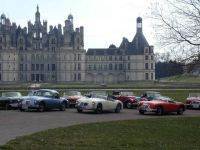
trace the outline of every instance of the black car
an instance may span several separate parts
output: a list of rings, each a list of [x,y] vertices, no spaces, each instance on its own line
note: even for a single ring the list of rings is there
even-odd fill
[[[1,97],[0,98],[0,109],[7,109],[5,110],[12,109],[17,109],[18,107],[19,102],[23,101],[22,100],[22,96],[20,92],[3,92]]]

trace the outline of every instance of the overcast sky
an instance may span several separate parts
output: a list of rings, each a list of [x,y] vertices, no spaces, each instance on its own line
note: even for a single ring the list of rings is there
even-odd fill
[[[107,48],[110,44],[114,44],[119,47],[123,37],[127,37],[131,42],[136,32],[136,18],[140,15],[143,19],[143,30],[144,34],[150,45],[155,45],[155,41],[153,37],[153,30],[151,26],[150,19],[147,18],[148,13],[148,9],[152,0],[88,0],[0,0],[0,13],[5,13],[7,17],[9,17],[11,21],[21,25],[22,27],[27,26],[27,21],[31,20],[33,23],[37,4],[39,5],[40,12],[41,16],[41,20],[48,20],[48,26],[51,25],[55,26],[59,23],[64,25],[64,21],[70,13],[74,16],[74,27],[84,26],[85,32],[85,48]],[[159,51],[158,50],[155,46],[155,51]]]

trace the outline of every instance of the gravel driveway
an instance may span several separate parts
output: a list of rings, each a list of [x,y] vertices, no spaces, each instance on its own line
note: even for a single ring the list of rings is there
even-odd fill
[[[95,122],[110,121],[119,120],[140,119],[150,118],[161,117],[181,117],[177,115],[156,116],[154,115],[139,115],[137,111],[138,110],[130,109],[125,109],[120,113],[118,114],[114,113],[110,113],[96,114],[87,112],[87,113],[80,114],[76,112],[76,109],[67,109],[67,110],[63,112],[57,111],[53,111],[41,113],[37,112],[30,112],[8,111],[0,111],[0,145],[4,144],[10,140],[15,138],[19,136],[27,135],[32,133],[44,130],[49,129],[60,127],[64,127],[77,124]],[[184,113],[183,117],[196,116],[200,116],[200,111],[198,110],[188,110]]]

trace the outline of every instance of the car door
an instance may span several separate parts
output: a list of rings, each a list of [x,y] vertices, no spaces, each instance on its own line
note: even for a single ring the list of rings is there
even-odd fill
[[[177,106],[176,102],[170,100],[166,102],[167,108],[166,106],[166,111],[170,112],[174,112],[178,110],[178,104]]]

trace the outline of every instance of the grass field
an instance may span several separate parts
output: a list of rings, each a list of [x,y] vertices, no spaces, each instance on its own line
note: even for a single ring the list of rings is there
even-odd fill
[[[5,145],[0,147],[0,149],[7,150],[73,150],[107,150],[111,149],[120,150],[126,149],[135,150],[133,149],[142,150],[180,150],[199,149],[200,145],[200,117],[194,117],[192,118],[173,118],[151,119],[144,120],[122,121],[103,123],[98,123],[78,125],[72,126],[70,127],[53,129],[18,138],[9,142]]]
[[[192,83],[200,83],[200,76],[186,75],[176,75],[178,76],[174,76],[161,79],[161,81],[164,80],[162,81],[176,82]]]

